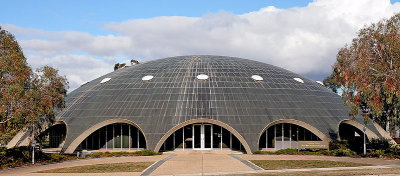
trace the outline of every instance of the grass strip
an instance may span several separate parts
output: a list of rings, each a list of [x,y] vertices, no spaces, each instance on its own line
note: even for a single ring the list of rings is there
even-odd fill
[[[266,170],[271,170],[292,169],[313,168],[320,168],[339,167],[349,167],[364,166],[368,166],[369,164],[352,163],[348,162],[325,161],[318,160],[251,160],[251,162],[260,167]]]
[[[92,165],[80,166],[71,167],[54,169],[41,171],[38,173],[101,173],[122,172],[141,172],[154,163],[152,162],[129,162],[125,163],[121,163],[103,164]]]
[[[339,176],[360,175],[384,175],[382,174],[398,175],[400,172],[400,168],[384,168],[380,169],[367,169],[349,170],[345,170],[325,171],[301,171],[289,172],[269,173],[260,173],[254,174],[256,173],[250,174],[234,174],[228,176],[231,176],[260,176],[311,176],[309,175],[316,176]]]

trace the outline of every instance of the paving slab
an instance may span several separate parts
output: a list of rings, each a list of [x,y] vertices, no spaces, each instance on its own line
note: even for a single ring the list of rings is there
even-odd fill
[[[180,174],[187,175],[194,175],[208,173],[231,172],[249,171],[253,171],[254,169],[246,165],[240,161],[230,156],[233,151],[200,151],[193,150],[189,151],[178,151],[174,152],[176,156],[167,161],[149,175],[176,175]]]
[[[76,175],[80,176],[109,175],[170,175],[221,175],[238,174],[269,173],[274,172],[278,173],[320,170],[347,170],[368,169],[391,168],[396,168],[400,167],[400,160],[378,159],[370,158],[337,157],[323,156],[301,155],[258,155],[236,154],[232,151],[206,151],[186,150],[184,151],[177,151],[165,153],[164,155],[150,156],[115,157],[78,160],[68,161],[60,163],[44,165],[39,165],[0,171],[0,175],[21,175],[36,176],[40,175],[49,176],[59,176]],[[323,160],[349,162],[369,164],[373,166],[346,167],[324,168],[315,168],[272,170],[263,170],[252,165],[248,160]],[[45,170],[61,168],[87,165],[111,163],[123,163],[125,162],[155,162],[152,166],[146,169],[143,173],[137,172],[96,173],[36,173],[36,172]]]
[[[205,173],[184,174],[172,174],[175,176],[186,176],[190,175],[192,176],[199,175],[197,176],[204,175],[237,175],[244,174],[249,175],[263,173],[278,173],[284,175],[286,174],[284,173],[295,172],[318,171],[327,171],[348,170],[353,170],[372,169],[399,168],[400,166],[400,165],[382,165],[380,166],[370,166],[350,167],[343,167],[323,168],[318,168],[298,169],[292,169],[272,170],[260,170],[246,171],[226,172]],[[398,176],[400,174],[382,174],[385,176],[394,176],[394,175]]]
[[[141,176],[145,176],[149,175],[160,166],[170,159],[176,156],[175,154],[170,154],[169,156],[163,159],[156,162],[144,170],[141,174]]]

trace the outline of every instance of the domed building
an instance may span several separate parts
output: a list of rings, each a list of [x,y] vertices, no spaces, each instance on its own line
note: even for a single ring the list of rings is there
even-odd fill
[[[274,150],[288,148],[327,148],[330,140],[356,138],[364,135],[362,118],[354,118],[348,116],[348,108],[344,106],[341,97],[314,81],[297,74],[275,66],[251,60],[222,56],[197,55],[173,57],[155,60],[120,69],[88,82],[67,95],[66,108],[57,115],[55,124],[42,133],[47,137],[47,147],[60,148],[63,153],[72,153],[82,150],[133,150],[148,149],[156,151],[183,150],[222,150],[226,149],[239,150],[248,153],[258,150]],[[375,123],[368,123],[365,133],[368,139],[388,137],[384,130]],[[22,133],[17,135],[9,145],[18,145],[29,144],[29,138]]]

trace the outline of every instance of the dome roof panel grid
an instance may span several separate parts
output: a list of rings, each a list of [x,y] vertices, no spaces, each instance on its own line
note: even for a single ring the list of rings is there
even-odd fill
[[[331,130],[335,131],[339,122],[336,116],[345,114],[346,108],[341,106],[342,102],[341,98],[317,83],[299,75],[277,67],[251,60],[221,56],[179,56],[151,61],[118,70],[98,78],[78,88],[67,96],[67,107],[62,113],[58,114],[57,119],[65,120],[70,131],[74,131],[66,140],[65,147],[88,127],[105,120],[112,118],[122,118],[130,120],[141,127],[146,135],[153,136],[149,141],[156,141],[173,126],[190,119],[203,118],[211,118],[236,127],[238,132],[243,134],[245,138],[249,134],[258,134],[268,124],[273,120],[277,120],[281,118],[294,118],[309,124],[317,123],[321,125],[319,129],[326,134]],[[250,77],[254,75],[260,75],[264,81],[256,82]],[[205,80],[197,80],[196,75],[204,74],[210,76]],[[155,76],[149,81],[142,81],[142,78],[147,75]],[[299,83],[292,79],[296,77],[303,79],[305,84]],[[112,79],[100,85],[101,80],[108,77]],[[80,119],[85,119],[85,125],[81,125]],[[239,127],[241,123],[252,128]],[[156,144],[150,143],[150,147]]]

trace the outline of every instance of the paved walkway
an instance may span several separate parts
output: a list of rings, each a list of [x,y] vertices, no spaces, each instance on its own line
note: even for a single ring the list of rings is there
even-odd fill
[[[183,175],[214,175],[245,174],[272,172],[278,173],[302,171],[329,170],[371,169],[386,168],[400,168],[400,160],[392,160],[365,158],[337,157],[301,155],[242,155],[232,154],[232,151],[192,151],[180,151],[170,152],[164,155],[151,156],[117,157],[91,159],[68,161],[62,163],[34,166],[12,169],[4,171],[0,171],[0,175],[24,175],[34,176],[43,175],[54,176],[63,175],[61,176],[74,175],[88,176],[97,175]],[[300,169],[268,170],[264,170],[252,164],[249,160],[322,160],[339,161],[370,164],[374,166],[348,167],[324,168]],[[36,173],[36,172],[45,170],[68,167],[87,165],[111,163],[122,163],[125,162],[155,162],[153,165],[146,169],[143,173],[137,172],[98,173],[84,173],[80,174],[62,173]]]
[[[376,166],[369,166],[349,167],[341,167],[323,168],[319,168],[299,169],[292,169],[272,170],[259,170],[245,171],[225,172],[204,173],[200,173],[182,174],[173,174],[173,176],[189,176],[187,175],[194,176],[213,175],[213,176],[220,175],[232,175],[249,174],[249,175],[261,173],[276,173],[284,175],[284,173],[291,172],[295,172],[316,171],[330,171],[349,170],[353,170],[374,169],[382,169],[395,168],[399,168],[400,166],[400,165],[380,165]],[[378,174],[381,176],[399,176],[399,174]],[[372,175],[370,176],[374,176],[376,175]],[[167,175],[162,175],[165,176]]]
[[[233,151],[195,151],[192,150],[188,151],[182,151],[170,152],[177,155],[176,156],[167,161],[151,173],[151,175],[163,175],[196,174],[212,173],[221,172],[228,172],[249,171],[253,171],[253,169],[245,164],[229,155]]]

